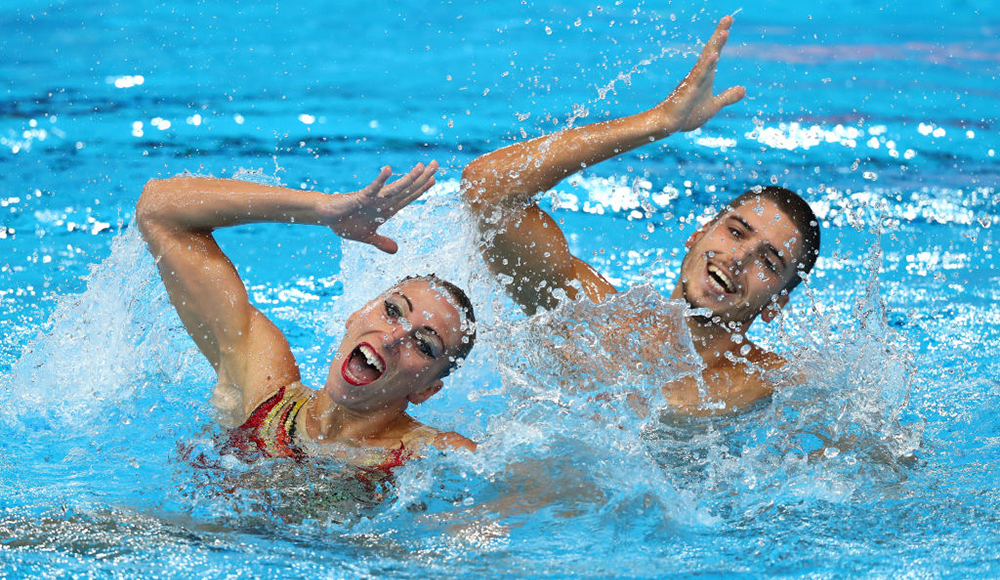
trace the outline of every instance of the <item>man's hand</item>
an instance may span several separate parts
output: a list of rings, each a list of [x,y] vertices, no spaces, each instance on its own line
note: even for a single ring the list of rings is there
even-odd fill
[[[377,178],[369,185],[361,190],[346,194],[331,196],[328,204],[319,210],[322,220],[340,237],[370,244],[383,251],[392,254],[398,250],[396,242],[389,238],[378,234],[377,228],[410,203],[418,198],[435,184],[433,176],[438,167],[437,161],[433,161],[425,167],[422,163],[418,163],[409,173],[386,186],[387,179],[391,176],[390,166],[383,167]]]
[[[736,103],[745,96],[745,88],[741,86],[732,87],[713,97],[712,87],[720,54],[729,36],[729,29],[733,21],[732,16],[725,16],[720,21],[712,37],[706,44],[696,64],[684,79],[665,100],[651,110],[666,134],[691,131],[703,125],[724,107]]]

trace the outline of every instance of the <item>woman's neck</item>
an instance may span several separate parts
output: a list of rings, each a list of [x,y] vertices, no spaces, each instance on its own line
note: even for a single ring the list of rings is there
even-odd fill
[[[363,445],[378,445],[378,441],[401,422],[406,422],[410,418],[405,414],[406,402],[401,406],[392,406],[370,412],[360,412],[351,410],[334,402],[326,391],[318,391],[305,410],[305,426],[308,437],[319,443],[331,443],[338,442]]]

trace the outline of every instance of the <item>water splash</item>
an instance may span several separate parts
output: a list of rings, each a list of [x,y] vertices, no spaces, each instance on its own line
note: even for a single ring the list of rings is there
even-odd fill
[[[140,391],[152,383],[168,382],[183,372],[187,361],[176,357],[170,340],[181,335],[152,260],[136,228],[128,228],[113,240],[110,257],[93,267],[87,281],[87,288],[81,295],[62,297],[48,324],[48,328],[25,349],[6,382],[3,417],[7,423],[19,423],[31,429],[53,430],[86,424],[114,407],[131,408]]]

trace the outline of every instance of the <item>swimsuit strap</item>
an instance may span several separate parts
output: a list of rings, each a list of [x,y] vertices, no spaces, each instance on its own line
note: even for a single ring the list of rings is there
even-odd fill
[[[401,443],[408,448],[414,450],[424,445],[432,444],[439,435],[439,431],[433,428],[420,424],[401,437]]]

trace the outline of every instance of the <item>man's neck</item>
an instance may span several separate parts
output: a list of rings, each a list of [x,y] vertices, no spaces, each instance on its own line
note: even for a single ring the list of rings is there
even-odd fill
[[[750,344],[744,336],[752,321],[745,323],[734,323],[698,316],[690,316],[686,319],[695,349],[708,368],[732,365],[727,353],[732,353],[739,356],[739,350],[746,344]],[[686,300],[682,289],[679,284],[670,295],[672,299]]]
[[[730,357],[726,357],[728,352],[739,356],[739,350],[748,342],[744,335],[750,324],[742,324],[731,326],[724,323],[698,316],[691,316],[687,318],[687,322],[695,349],[708,368],[731,365]]]

